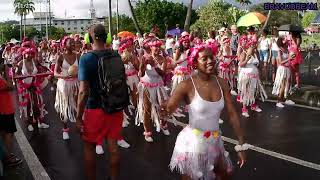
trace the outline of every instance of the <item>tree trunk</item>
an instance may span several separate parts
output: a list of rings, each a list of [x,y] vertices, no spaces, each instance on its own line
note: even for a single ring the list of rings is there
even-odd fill
[[[189,32],[190,28],[190,25],[192,13],[193,0],[190,0],[190,1],[187,12],[185,23],[184,27],[184,31],[185,31]]]
[[[129,3],[130,10],[133,20],[136,30],[139,34],[143,34],[141,32],[141,30],[138,23],[134,13],[133,7],[130,0],[128,0],[128,5]]]
[[[108,19],[109,27],[109,32],[112,38],[113,35],[112,32],[113,29],[112,26],[112,6],[111,8],[112,4],[111,6],[111,0],[107,1],[110,3],[108,3],[109,9],[109,15]]]
[[[24,13],[24,39],[26,36],[26,15]]]
[[[117,0],[116,10],[117,12],[116,11],[117,15],[116,13],[117,16],[117,20],[116,18],[117,22],[117,33],[119,33],[119,0]]]
[[[22,28],[23,16],[22,14],[20,17],[21,18],[20,21],[20,41],[21,43],[23,39],[22,38],[22,30],[23,32]]]
[[[258,36],[261,35],[262,31],[267,27],[268,22],[271,15],[272,10],[269,10],[267,16],[266,21],[265,21],[263,26],[260,30],[258,34]],[[275,3],[275,0],[272,0],[272,3]]]

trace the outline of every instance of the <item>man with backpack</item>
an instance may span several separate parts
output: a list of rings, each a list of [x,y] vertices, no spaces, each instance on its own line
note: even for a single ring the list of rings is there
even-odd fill
[[[128,106],[129,100],[128,87],[126,83],[125,70],[120,55],[114,51],[106,48],[106,44],[107,34],[103,25],[98,24],[91,27],[87,36],[87,41],[92,44],[93,51],[83,55],[80,59],[78,77],[80,83],[78,100],[76,125],[81,134],[81,136],[84,141],[84,151],[85,169],[88,180],[96,180],[96,158],[95,149],[97,144],[102,144],[104,139],[106,139],[108,144],[108,150],[110,154],[111,180],[117,180],[119,173],[119,154],[117,140],[121,137],[121,133],[123,117],[123,109]]]

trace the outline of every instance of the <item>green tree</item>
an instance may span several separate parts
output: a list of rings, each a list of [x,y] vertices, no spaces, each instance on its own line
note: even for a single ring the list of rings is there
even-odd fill
[[[25,34],[26,32],[26,37],[33,39],[35,37],[40,35],[40,33],[36,28],[32,27],[28,27],[27,26],[26,30]]]
[[[175,28],[175,24],[184,24],[185,18],[188,9],[184,4],[180,3],[169,2],[165,0],[149,0],[147,1],[141,1],[137,2],[136,6],[134,11],[139,24],[141,27],[142,31],[146,32],[150,32],[150,31],[156,24],[160,31],[160,35],[163,36],[168,28]],[[191,24],[196,21],[197,17],[196,13],[192,13],[191,20]]]
[[[136,29],[134,22],[132,18],[126,15],[122,14],[123,15],[119,15],[119,32],[124,31],[137,32]],[[112,30],[113,34],[116,34],[117,32],[117,27],[115,26],[114,25]],[[116,24],[117,18],[116,20],[116,15],[114,15],[112,19],[112,23],[115,24]],[[106,29],[108,29],[108,24],[106,21],[105,24]]]
[[[228,9],[232,7],[230,4],[227,4],[217,0],[209,0],[207,5],[202,7],[196,11],[199,17],[199,19],[191,26],[191,30],[195,30],[199,28],[204,32],[207,32],[216,29],[220,28],[225,22],[229,24],[233,24],[234,22],[234,18],[232,14],[231,16],[231,10]]]
[[[311,11],[307,12],[306,12],[303,17],[301,23],[304,28],[308,27],[314,19],[315,18],[317,14],[315,12]]]
[[[20,16],[20,41],[22,38],[22,23],[24,17],[24,35],[25,37],[26,27],[26,15],[27,15],[35,10],[34,6],[34,2],[30,0],[14,0],[13,4],[15,9],[15,11],[14,13]]]
[[[4,43],[10,41],[10,39],[14,38],[15,39],[19,39],[20,34],[19,27],[20,26],[10,25],[12,24],[1,23],[0,26],[0,43]]]

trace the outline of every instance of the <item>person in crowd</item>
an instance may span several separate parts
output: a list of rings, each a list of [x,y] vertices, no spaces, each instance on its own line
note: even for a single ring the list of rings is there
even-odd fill
[[[279,38],[278,33],[278,32],[279,31],[275,30],[274,29],[273,34],[271,38],[271,45],[270,54],[271,58],[272,74],[272,82],[276,81],[275,80],[275,78],[277,70],[277,61],[279,48],[277,44],[278,38]]]
[[[145,53],[141,60],[139,72],[140,77],[140,82],[138,86],[138,92],[139,96],[138,103],[136,119],[136,125],[143,123],[144,129],[145,130],[144,134],[146,142],[153,142],[152,133],[152,127],[154,123],[157,132],[162,131],[164,135],[170,135],[166,121],[160,117],[160,104],[168,98],[164,86],[163,77],[165,74],[167,66],[167,59],[163,55],[161,49],[163,42],[156,38],[152,38],[148,43],[147,47],[150,47],[151,53]]]
[[[116,113],[108,114],[103,111],[101,105],[102,102],[99,93],[99,84],[98,65],[99,57],[92,53],[82,55],[80,61],[78,78],[79,76],[80,86],[78,100],[76,123],[77,128],[81,134],[81,136],[84,141],[84,150],[85,172],[88,180],[96,180],[96,155],[95,150],[98,136],[106,131],[107,133],[105,137],[107,140],[108,145],[110,170],[111,180],[117,180],[119,176],[119,153],[117,141],[121,136],[122,123],[123,119],[123,114],[121,111]],[[107,34],[103,25],[99,24],[91,26],[89,33],[93,40],[92,47],[93,51],[102,52],[107,52],[106,45]]]
[[[11,79],[9,76],[9,69],[4,64],[0,64],[0,136],[4,145],[5,148],[5,152],[3,162],[4,166],[10,167],[18,165],[22,163],[22,160],[16,156],[13,152],[13,145],[14,139],[13,134],[17,131],[15,121],[15,114],[14,89]]]
[[[260,80],[258,67],[259,61],[257,55],[257,41],[253,38],[249,39],[245,35],[240,40],[242,44],[241,46],[245,48],[244,49],[240,56],[239,65],[240,66],[238,82],[238,96],[237,100],[243,104],[242,113],[243,117],[249,117],[249,112],[248,114],[247,106],[251,106],[251,110],[258,112],[262,112],[262,109],[258,107],[256,101],[256,97],[260,95],[261,100],[266,100],[267,96],[263,86]]]
[[[269,52],[271,48],[271,42],[269,38],[267,36],[267,31],[265,28],[262,32],[261,36],[258,41],[259,45],[258,47],[260,58],[263,64],[263,69],[262,67],[263,76],[266,83],[268,80],[268,76]]]
[[[119,47],[120,43],[120,40],[118,36],[116,35],[113,36],[112,48],[113,50],[118,52]]]
[[[293,101],[289,100],[286,100],[290,92],[291,88],[291,70],[290,65],[291,61],[295,58],[295,54],[289,53],[288,49],[288,45],[284,38],[278,38],[277,43],[277,44],[279,48],[277,62],[278,66],[277,70],[274,84],[272,92],[272,94],[278,96],[278,101],[276,105],[277,107],[282,108],[284,107],[284,103],[287,104],[292,104]]]
[[[80,54],[76,54],[74,49],[75,43],[73,39],[67,36],[66,36],[61,43],[63,51],[59,56],[57,60],[54,72],[54,76],[58,79],[57,84],[55,104],[55,108],[58,113],[63,124],[62,135],[63,140],[67,140],[70,139],[69,134],[69,130],[67,122],[70,120],[70,122],[76,122],[76,106],[78,90],[79,86],[79,82],[77,78],[78,62],[80,58]]]
[[[216,39],[216,33],[213,29],[212,31],[209,31],[208,34],[208,39],[205,41],[207,45],[212,44],[216,46],[219,46],[219,43]]]
[[[232,54],[233,56],[237,55],[238,46],[239,42],[240,34],[238,32],[237,27],[236,25],[232,25],[231,28],[231,35],[232,33],[231,37],[230,48],[231,46]]]
[[[211,179],[229,179],[233,170],[229,154],[224,148],[218,121],[222,111],[226,106],[229,116],[230,122],[239,140],[239,144],[234,148],[238,153],[239,159],[238,164],[242,167],[246,161],[245,151],[249,148],[249,144],[245,144],[243,132],[240,126],[240,121],[233,103],[227,83],[222,79],[215,76],[215,59],[214,54],[218,53],[213,51],[211,47],[200,45],[193,48],[188,60],[190,65],[199,72],[179,84],[168,101],[164,102],[161,107],[163,116],[174,113],[181,102],[187,103],[189,107],[189,123],[179,134],[176,141],[170,164],[171,170],[177,170],[182,176],[181,180],[202,179],[208,180]]]
[[[46,129],[50,126],[44,123],[44,116],[46,112],[44,108],[45,105],[43,101],[41,84],[40,77],[35,76],[40,72],[36,65],[37,63],[35,59],[37,52],[36,48],[34,46],[29,48],[21,48],[22,54],[24,59],[18,63],[16,70],[16,75],[28,76],[32,77],[21,78],[17,79],[18,84],[17,85],[17,90],[19,99],[19,103],[20,111],[21,118],[26,119],[28,124],[28,131],[32,132],[34,129],[33,125],[38,123],[38,128]]]
[[[295,85],[294,87],[296,88],[300,88],[301,87],[301,83],[300,70],[299,68],[303,61],[303,58],[301,53],[300,46],[302,42],[302,38],[301,33],[297,32],[290,32],[287,39],[289,43],[289,48],[288,46],[289,51],[295,54],[296,55],[293,61],[291,61],[291,66],[293,78],[294,79],[296,84]]]
[[[168,54],[172,59],[173,56],[173,51],[175,43],[175,41],[172,35],[168,34],[166,36],[166,40],[165,47],[166,45],[166,50]]]

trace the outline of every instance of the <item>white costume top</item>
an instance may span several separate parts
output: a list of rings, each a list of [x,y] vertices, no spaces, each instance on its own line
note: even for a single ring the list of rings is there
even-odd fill
[[[32,73],[28,74],[30,73],[28,71],[25,64],[25,60],[23,60],[23,63],[21,72],[23,76],[32,75],[37,74],[38,72],[38,70],[34,62],[35,61],[32,61],[33,65],[33,69]],[[23,82],[26,84],[31,84],[33,79],[32,77],[29,77],[24,79],[23,78]]]

